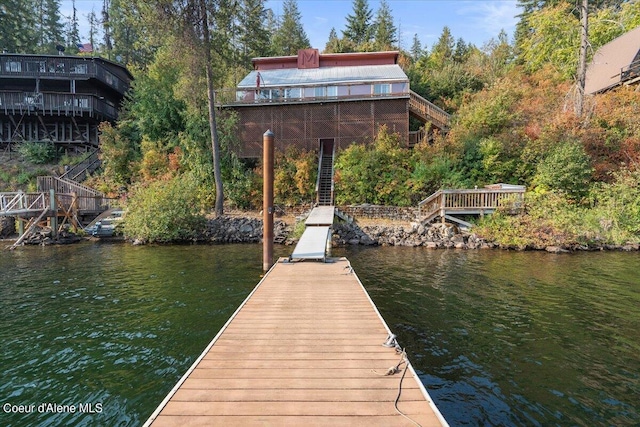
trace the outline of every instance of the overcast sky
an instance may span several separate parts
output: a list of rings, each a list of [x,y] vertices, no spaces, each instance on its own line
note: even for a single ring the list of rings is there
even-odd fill
[[[499,34],[504,29],[512,38],[519,11],[516,0],[469,1],[451,0],[447,1],[437,0],[387,0],[401,35],[400,43],[402,48],[410,49],[414,34],[418,35],[423,47],[431,48],[437,40],[445,26],[449,27],[454,38],[460,38],[479,47]],[[298,0],[298,7],[302,17],[302,23],[313,47],[323,50],[330,31],[334,26],[340,37],[346,22],[346,16],[353,12],[353,0]],[[93,8],[99,17],[103,2],[99,0],[76,0],[76,6],[81,24],[81,36],[84,43],[88,37],[87,15]],[[283,0],[268,0],[266,6],[281,15]],[[66,16],[70,16],[72,10],[71,1],[61,1],[61,13]],[[379,5],[379,0],[369,0],[369,6],[373,10],[374,18]]]

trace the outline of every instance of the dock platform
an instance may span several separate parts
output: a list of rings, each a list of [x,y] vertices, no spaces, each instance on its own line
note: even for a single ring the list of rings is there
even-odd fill
[[[145,426],[309,426],[447,426],[446,422],[434,404],[411,366],[396,349],[383,346],[390,331],[347,260],[343,258],[321,263],[290,262],[286,259],[280,259],[264,277],[148,420]],[[390,369],[397,366],[395,373],[386,375]]]

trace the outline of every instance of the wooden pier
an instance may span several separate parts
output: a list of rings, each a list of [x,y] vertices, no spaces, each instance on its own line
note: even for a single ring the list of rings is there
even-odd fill
[[[347,260],[343,258],[320,262],[290,262],[283,258],[275,264],[147,421],[145,426],[280,426],[439,426],[447,424],[427,393],[403,352],[383,345],[387,341],[390,331]]]

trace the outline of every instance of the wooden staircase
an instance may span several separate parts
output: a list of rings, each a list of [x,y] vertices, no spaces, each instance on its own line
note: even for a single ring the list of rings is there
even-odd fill
[[[316,187],[317,195],[317,206],[333,206],[333,166],[335,150],[327,151],[323,148],[321,148],[317,183]]]
[[[409,110],[410,115],[425,123],[430,123],[435,127],[444,132],[449,131],[451,115],[429,101],[412,91],[410,91]]]
[[[88,176],[95,171],[101,166],[101,161],[98,155],[98,150],[96,149],[85,159],[81,162],[77,164],[65,171],[59,178],[73,181],[80,183],[87,179]]]

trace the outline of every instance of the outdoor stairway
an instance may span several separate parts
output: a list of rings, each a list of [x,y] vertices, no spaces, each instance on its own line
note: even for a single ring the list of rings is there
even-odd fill
[[[318,206],[333,206],[333,153],[323,153],[321,157],[321,164],[319,169],[318,186]]]
[[[449,129],[450,123],[450,115],[446,112],[429,101],[412,91],[410,91],[409,110],[411,116],[420,120],[424,123],[430,123],[437,128],[445,132]]]
[[[65,171],[59,178],[77,182],[77,183],[81,183],[88,178],[89,175],[97,170],[101,165],[101,160],[99,159],[98,150],[96,149],[85,159],[81,162],[77,164]]]

